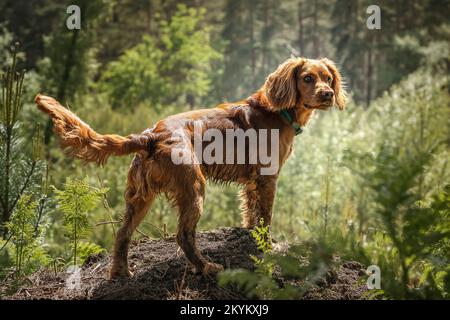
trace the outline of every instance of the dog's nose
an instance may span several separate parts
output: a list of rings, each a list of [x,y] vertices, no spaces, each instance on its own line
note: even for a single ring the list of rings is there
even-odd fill
[[[332,90],[325,90],[324,92],[323,90],[321,94],[323,99],[327,99],[328,100],[332,98],[334,94]]]

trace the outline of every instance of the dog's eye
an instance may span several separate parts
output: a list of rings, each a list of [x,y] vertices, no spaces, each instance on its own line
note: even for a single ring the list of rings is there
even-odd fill
[[[305,76],[304,79],[305,82],[308,83],[312,82],[312,80],[313,80],[311,76]]]
[[[329,82],[327,83],[331,85],[333,80],[331,77],[328,77],[327,81]]]

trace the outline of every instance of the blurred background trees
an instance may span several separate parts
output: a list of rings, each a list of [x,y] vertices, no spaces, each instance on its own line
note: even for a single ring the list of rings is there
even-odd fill
[[[87,218],[92,228],[86,229],[83,255],[112,247],[115,222],[119,221],[124,209],[123,194],[130,157],[112,158],[105,168],[81,165],[78,161],[65,158],[52,137],[47,118],[34,109],[33,97],[38,91],[57,97],[99,132],[112,132],[124,135],[142,131],[167,115],[192,109],[213,106],[224,101],[237,101],[250,95],[262,85],[266,76],[294,52],[310,58],[327,57],[338,63],[351,96],[347,111],[320,113],[296,141],[295,152],[281,173],[274,213],[273,236],[278,240],[305,242],[310,246],[370,265],[379,265],[382,270],[382,288],[388,298],[449,298],[450,284],[449,154],[450,28],[448,21],[450,4],[443,0],[406,1],[324,0],[276,0],[164,1],[155,0],[35,1],[4,0],[0,4],[0,64],[5,75],[12,62],[11,48],[17,40],[21,44],[17,53],[16,70],[27,69],[14,124],[1,118],[1,199],[18,199],[14,206],[2,206],[2,231],[5,238],[0,241],[0,277],[27,273],[50,261],[55,265],[67,265],[74,259],[70,242],[62,230],[64,215],[48,186],[49,176],[57,189],[62,190],[65,178],[82,179],[88,188],[109,189],[102,205],[89,211]],[[238,187],[209,185],[204,214],[199,224],[200,229],[240,225]],[[176,231],[176,213],[163,199],[158,199],[136,235],[159,237]],[[78,31],[66,29],[66,7],[71,4],[80,5],[82,28]],[[377,4],[381,9],[381,30],[370,30],[366,28],[367,6]],[[16,198],[34,161],[35,168],[25,191]],[[34,153],[42,138],[46,142],[45,155]],[[10,102],[2,102],[2,116],[12,111]],[[17,157],[6,160],[6,145]],[[23,221],[23,229],[8,224],[12,221]],[[319,257],[311,256],[311,261],[320,262]],[[37,123],[44,124],[40,132],[36,127]],[[37,243],[30,238],[34,231]],[[278,296],[276,289],[269,296]],[[5,171],[11,173],[5,181]]]

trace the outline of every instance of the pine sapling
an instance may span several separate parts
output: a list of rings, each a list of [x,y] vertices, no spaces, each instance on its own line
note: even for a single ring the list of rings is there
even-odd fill
[[[16,211],[19,200],[26,193],[30,194],[35,192],[35,187],[39,178],[43,171],[41,156],[41,132],[39,127],[35,130],[31,139],[26,139],[22,136],[20,128],[22,124],[19,120],[20,112],[23,106],[22,100],[25,71],[17,71],[18,43],[13,47],[11,66],[6,71],[0,75],[0,85],[1,89],[0,98],[0,214],[0,232],[4,240],[9,238],[7,224],[10,220],[12,214]],[[28,147],[31,142],[31,152],[24,152]],[[44,213],[44,207],[41,212]]]
[[[36,239],[34,231],[35,214],[38,203],[37,201],[32,201],[32,196],[25,194],[19,199],[17,207],[11,217],[10,221],[5,224],[10,234],[10,241],[13,245],[14,249],[14,256],[15,274],[18,279],[22,274],[24,265],[28,258],[32,253]]]

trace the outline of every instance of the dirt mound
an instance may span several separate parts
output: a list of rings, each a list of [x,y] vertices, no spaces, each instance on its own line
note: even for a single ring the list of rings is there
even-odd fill
[[[129,279],[111,281],[107,279],[111,261],[111,256],[101,256],[91,257],[81,269],[80,275],[81,281],[77,282],[70,273],[57,273],[47,270],[41,270],[30,277],[30,285],[22,287],[13,295],[6,298],[13,299],[246,299],[245,294],[234,289],[219,287],[214,277],[207,277],[192,274],[182,251],[179,250],[174,238],[163,240],[142,239],[133,243],[129,255],[130,269],[135,275]],[[214,231],[202,232],[197,233],[199,247],[204,256],[229,268],[243,268],[252,270],[254,266],[249,254],[258,255],[258,251],[250,233],[246,229],[236,228],[222,228]],[[306,294],[305,299],[363,299],[366,288],[360,284],[359,279],[364,273],[363,266],[355,262],[347,262],[340,265],[339,269],[330,271],[317,287]]]

